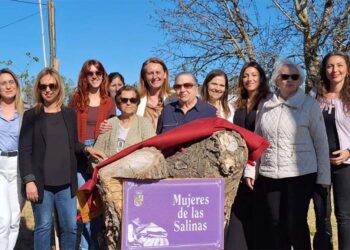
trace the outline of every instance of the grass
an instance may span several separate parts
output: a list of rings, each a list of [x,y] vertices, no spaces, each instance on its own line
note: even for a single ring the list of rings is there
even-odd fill
[[[311,239],[313,239],[316,230],[315,227],[315,216],[313,202],[311,202],[310,205],[308,213],[308,221],[310,232]],[[337,232],[336,222],[335,217],[333,212],[334,210],[332,205],[332,212],[331,219],[333,238],[333,249],[338,249],[338,245]],[[333,200],[333,197],[332,198]]]

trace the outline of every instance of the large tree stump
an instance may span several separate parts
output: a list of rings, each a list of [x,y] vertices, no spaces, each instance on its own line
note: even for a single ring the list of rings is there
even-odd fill
[[[123,179],[163,179],[168,177],[165,159],[162,153],[155,148],[147,148],[147,147],[136,151],[131,154],[100,169],[99,174],[99,178],[98,189],[103,201],[105,213],[104,212],[106,231],[105,235],[106,237],[106,243],[109,249],[120,249],[120,239],[123,199],[122,201],[123,193]]]
[[[165,159],[161,152],[155,148],[144,148],[136,151],[121,159],[106,166],[99,171],[99,181],[98,188],[105,205],[106,243],[109,249],[120,249],[121,241],[121,229],[123,186],[123,179],[136,179],[140,180],[172,178],[225,178],[225,203],[224,207],[225,219],[225,228],[228,223],[232,204],[236,195],[237,190],[248,155],[246,144],[239,134],[233,131],[220,131],[203,140],[186,146],[181,152],[177,152]]]
[[[170,179],[171,178],[225,178],[225,203],[224,207],[225,217],[225,228],[229,220],[231,208],[231,206],[236,195],[238,185],[241,178],[243,169],[247,161],[248,155],[248,151],[245,142],[238,133],[231,131],[221,131],[213,134],[211,137],[191,145],[182,152],[179,152],[171,156],[166,159]]]

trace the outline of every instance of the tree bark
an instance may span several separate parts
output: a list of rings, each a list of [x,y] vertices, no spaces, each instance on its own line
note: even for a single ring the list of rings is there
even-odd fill
[[[238,133],[231,131],[220,131],[205,139],[186,146],[181,150],[165,159],[161,152],[154,148],[144,148],[136,151],[127,156],[100,169],[98,188],[104,202],[105,208],[106,244],[108,249],[120,249],[121,243],[121,226],[123,199],[123,179],[136,179],[140,180],[172,178],[225,178],[225,202],[224,206],[225,222],[225,232],[230,215],[231,207],[234,200],[244,167],[247,161],[248,151],[245,142]]]

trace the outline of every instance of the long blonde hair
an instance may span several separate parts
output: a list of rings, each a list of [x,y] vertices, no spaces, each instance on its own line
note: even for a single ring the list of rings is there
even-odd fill
[[[20,86],[19,81],[16,75],[10,69],[6,68],[0,70],[0,75],[5,74],[10,74],[14,80],[16,84],[17,88],[15,99],[15,107],[17,111],[17,112],[22,113],[24,112],[24,106],[21,94]],[[1,101],[1,97],[0,95],[0,99]]]
[[[162,67],[167,76],[162,86],[161,92],[159,97],[163,99],[164,97],[172,95],[172,92],[170,87],[169,74],[166,64],[160,59],[155,57],[152,57],[148,59],[142,64],[142,67],[140,72],[139,87],[139,91],[141,98],[148,95],[149,90],[149,86],[145,78],[146,71],[145,68],[147,65],[151,63],[160,64]]]
[[[51,68],[45,68],[41,71],[40,71],[36,79],[34,87],[34,92],[35,102],[34,106],[38,111],[42,106],[44,102],[43,98],[42,97],[41,92],[39,88],[40,81],[44,76],[48,75],[52,76],[55,80],[56,81],[58,94],[57,99],[57,106],[59,107],[63,105],[65,96],[65,90],[63,81],[59,73],[55,69]]]

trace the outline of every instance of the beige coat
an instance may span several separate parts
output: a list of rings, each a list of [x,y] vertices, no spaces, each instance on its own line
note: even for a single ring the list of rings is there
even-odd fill
[[[151,137],[155,136],[155,130],[152,125],[148,118],[142,117],[136,115],[135,119],[133,120],[129,131],[128,132],[125,142],[125,148],[138,143]],[[94,148],[101,150],[109,157],[117,153],[117,148],[118,126],[120,120],[116,117],[112,117],[107,121],[112,125],[112,129],[104,134],[100,134],[97,139],[96,144],[95,142]]]

